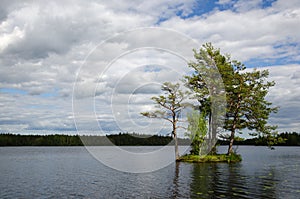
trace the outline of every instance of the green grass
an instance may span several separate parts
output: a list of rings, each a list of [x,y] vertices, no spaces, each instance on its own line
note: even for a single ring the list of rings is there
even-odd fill
[[[177,161],[183,162],[200,163],[205,163],[203,162],[211,163],[216,162],[214,163],[220,162],[233,163],[242,161],[241,155],[232,153],[234,154],[227,155],[227,154],[206,155],[198,156],[200,155],[185,155],[180,157]]]

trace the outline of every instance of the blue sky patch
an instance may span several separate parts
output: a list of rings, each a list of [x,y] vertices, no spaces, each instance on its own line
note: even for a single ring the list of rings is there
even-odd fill
[[[196,16],[200,16],[207,13],[213,11],[215,7],[216,9],[217,4],[216,3],[217,1],[206,0],[202,0],[200,1],[196,1],[193,8],[192,9],[192,13],[191,13],[188,15],[182,15],[182,11],[177,12],[177,16],[178,16],[184,19],[189,18]]]
[[[262,4],[262,8],[264,9],[272,6],[273,3],[277,1],[275,0],[264,0]]]
[[[12,94],[16,94],[25,95],[28,93],[25,91],[20,89],[10,88],[0,88],[0,92],[5,93]]]

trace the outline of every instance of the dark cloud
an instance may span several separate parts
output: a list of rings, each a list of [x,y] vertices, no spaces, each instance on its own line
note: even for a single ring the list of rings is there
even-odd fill
[[[1,0],[0,3],[0,22],[3,21],[5,21],[7,18],[9,13],[14,10],[20,7],[22,4],[22,2],[20,6],[20,1],[16,0]]]
[[[0,125],[16,125],[27,124],[28,121],[25,121],[13,119],[1,119],[0,117]]]

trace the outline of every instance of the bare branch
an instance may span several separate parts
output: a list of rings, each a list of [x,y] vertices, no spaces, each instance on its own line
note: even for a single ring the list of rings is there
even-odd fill
[[[177,126],[177,128],[181,128],[185,130],[189,129],[188,128],[183,126]]]
[[[149,118],[157,118],[166,120],[172,123],[172,120],[167,117],[167,115],[159,114],[158,114],[155,112],[142,112],[141,115],[142,115]]]

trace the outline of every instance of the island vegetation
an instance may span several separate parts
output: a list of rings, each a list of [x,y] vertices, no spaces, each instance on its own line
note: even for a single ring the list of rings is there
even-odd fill
[[[195,162],[196,159],[200,162],[204,161],[202,157],[208,153],[217,157],[210,160],[218,162],[221,157],[230,161],[232,156],[239,157],[233,150],[233,144],[236,139],[236,133],[241,133],[245,128],[252,132],[250,135],[262,138],[271,148],[271,146],[284,141],[284,139],[278,139],[276,130],[277,126],[268,125],[268,120],[271,113],[276,113],[279,107],[273,107],[271,102],[266,100],[269,88],[275,85],[275,82],[267,80],[269,74],[268,70],[246,70],[246,67],[240,62],[236,60],[231,60],[230,55],[224,55],[210,43],[205,43],[199,51],[194,50],[194,56],[195,60],[189,62],[188,66],[194,71],[188,75],[183,77],[183,82],[190,92],[184,92],[180,90],[180,83],[165,82],[162,87],[163,95],[155,96],[151,98],[157,106],[157,110],[150,112],[143,112],[142,115],[147,117],[168,120],[171,124],[173,129],[172,134],[175,141],[175,156],[177,161],[182,161]],[[190,156],[179,157],[177,143],[177,135],[176,130],[181,126],[178,126],[179,118],[183,109],[189,106],[192,106],[197,112],[188,116],[189,123],[187,129],[187,133],[192,139],[192,148]],[[221,136],[223,139],[228,140],[228,150],[226,155],[216,154],[215,146],[217,138]],[[188,98],[196,99],[199,103],[186,105],[183,100]],[[230,134],[220,134],[221,130]],[[224,114],[222,114],[222,107],[224,106]],[[202,148],[207,150],[201,150]]]
[[[204,163],[208,162],[209,163],[213,162],[216,163],[220,162],[227,163],[233,163],[240,162],[242,159],[241,155],[235,153],[231,153],[232,154],[217,154],[209,155],[211,154],[205,155],[199,155],[187,154],[180,157],[177,161],[187,162],[194,163]]]

